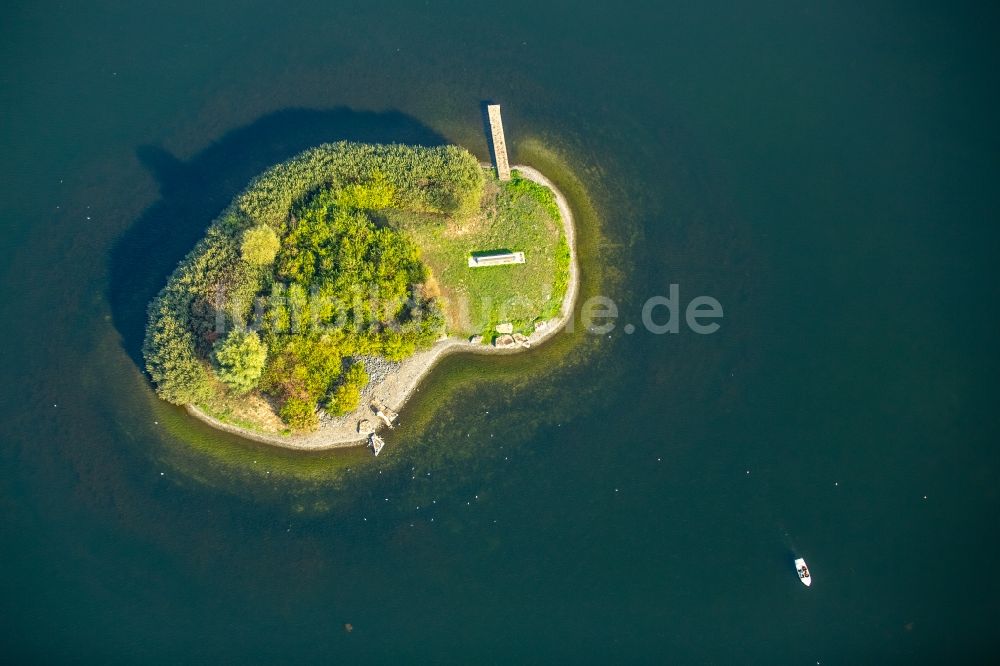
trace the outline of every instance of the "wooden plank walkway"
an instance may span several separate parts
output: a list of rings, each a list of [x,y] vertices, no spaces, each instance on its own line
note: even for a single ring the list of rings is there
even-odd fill
[[[505,181],[510,179],[510,170],[501,117],[500,105],[496,104],[488,105],[488,113],[491,130],[494,156],[497,173],[499,179]]]

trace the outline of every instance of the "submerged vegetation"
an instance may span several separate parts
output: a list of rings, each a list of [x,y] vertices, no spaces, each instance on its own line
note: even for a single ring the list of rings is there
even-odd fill
[[[151,304],[144,352],[147,368],[161,397],[176,404],[196,404],[219,418],[271,432],[304,431],[317,427],[320,408],[335,416],[356,410],[368,378],[364,358],[400,361],[445,335],[486,331],[502,318],[521,328],[556,315],[567,285],[569,256],[553,194],[548,189],[519,177],[500,184],[465,150],[452,146],[434,148],[339,143],[319,146],[265,172],[222,213]],[[502,247],[524,250],[530,259],[523,265],[468,269],[469,252]]]

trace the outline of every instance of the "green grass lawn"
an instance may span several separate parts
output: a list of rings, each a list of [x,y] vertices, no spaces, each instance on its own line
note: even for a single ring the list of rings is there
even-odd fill
[[[512,322],[516,331],[531,333],[535,322],[557,316],[568,284],[569,252],[554,196],[549,189],[515,175],[511,181],[499,182],[490,170],[487,176],[481,208],[476,214],[461,218],[394,210],[382,211],[387,223],[408,233],[421,249],[422,260],[431,268],[432,277],[427,286],[430,291],[438,290],[444,304],[449,334],[465,336],[483,334],[487,342],[493,339],[497,323]],[[470,268],[467,261],[471,253],[494,250],[523,251],[527,261],[523,264]]]

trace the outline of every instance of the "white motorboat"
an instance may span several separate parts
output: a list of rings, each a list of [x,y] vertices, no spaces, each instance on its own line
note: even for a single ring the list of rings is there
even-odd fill
[[[808,587],[811,585],[812,580],[810,572],[804,559],[802,558],[796,558],[794,564],[798,575],[801,582]]]
[[[375,456],[378,456],[385,444],[384,440],[375,433],[370,433],[369,438],[369,444],[373,451]]]

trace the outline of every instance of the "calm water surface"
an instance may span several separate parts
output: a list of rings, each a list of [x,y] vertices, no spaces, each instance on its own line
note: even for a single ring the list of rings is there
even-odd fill
[[[997,23],[987,11],[906,3],[639,3],[294,3],[246,3],[16,3],[0,23],[2,358],[0,467],[2,647],[6,662],[227,661],[812,663],[986,662],[996,651],[997,584],[988,572],[997,543],[997,249]],[[404,423],[377,462],[360,451],[306,455],[272,451],[209,430],[154,397],[137,364],[146,302],[212,219],[256,172],[313,144],[335,139],[463,144],[485,158],[481,103],[502,101],[512,157],[543,167],[565,187],[580,215],[585,291],[615,297],[624,323],[636,322],[644,299],[680,284],[682,302],[706,293],[724,304],[722,327],[715,335],[575,334],[518,359],[447,360],[404,413]],[[803,589],[791,568],[795,554],[808,558],[816,583]]]

